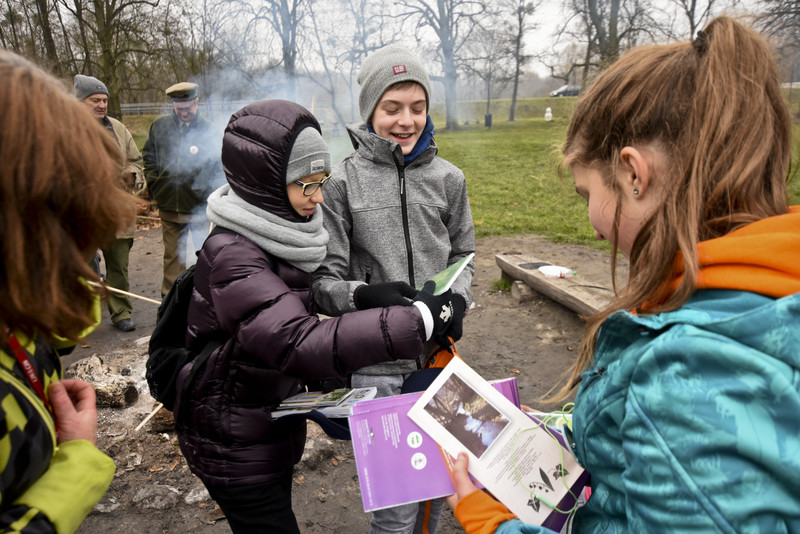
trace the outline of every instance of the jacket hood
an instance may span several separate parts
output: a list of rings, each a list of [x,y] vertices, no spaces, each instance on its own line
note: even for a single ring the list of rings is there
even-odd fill
[[[305,127],[312,127],[321,133],[319,124],[311,112],[299,105],[288,101],[275,99],[255,102],[234,113],[231,117],[224,133],[222,151],[222,164],[228,182],[235,193],[250,204],[290,221],[306,222],[291,206],[286,189],[286,176],[289,154],[297,136]]]
[[[700,269],[697,281],[697,289],[730,289],[748,291],[776,298],[800,292],[800,206],[792,206],[788,213],[755,222],[722,237],[702,242],[698,246]],[[679,258],[679,268],[677,277],[673,282],[672,288],[677,286],[683,274],[683,265]]]

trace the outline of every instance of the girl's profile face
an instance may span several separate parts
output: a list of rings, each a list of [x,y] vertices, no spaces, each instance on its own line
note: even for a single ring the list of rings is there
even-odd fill
[[[290,203],[293,209],[302,216],[308,218],[312,216],[318,204],[324,201],[321,185],[318,185],[314,193],[308,196],[304,195],[303,186],[293,182],[287,185],[287,192]],[[310,184],[322,182],[326,176],[324,171],[301,178],[299,181],[305,184]]]
[[[576,192],[587,200],[589,220],[595,232],[595,237],[600,240],[610,240],[613,244],[614,232],[614,217],[618,202],[617,194],[604,183],[601,172],[597,169],[576,164],[569,167],[574,178]],[[629,258],[633,243],[643,222],[637,215],[633,215],[626,208],[626,203],[623,196],[623,207],[620,219],[618,240],[615,244],[625,257]]]

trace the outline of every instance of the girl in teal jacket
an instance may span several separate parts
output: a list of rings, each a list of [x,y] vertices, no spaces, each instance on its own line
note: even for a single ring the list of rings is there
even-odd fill
[[[117,230],[124,230],[135,221],[135,201],[118,185],[121,168],[118,146],[91,114],[60,82],[12,52],[0,50],[0,223],[0,531],[30,534],[74,532],[106,491],[115,473],[114,461],[97,449],[97,416],[94,391],[89,383],[78,380],[62,380],[61,354],[69,350],[101,319],[98,294],[87,282],[100,282],[87,262],[100,247],[113,242]]]
[[[572,531],[613,533],[634,532],[800,532],[800,273],[800,208],[788,206],[786,183],[791,151],[791,118],[779,89],[777,70],[767,43],[756,32],[723,16],[712,21],[693,42],[638,48],[627,54],[599,76],[578,102],[564,145],[564,163],[575,179],[576,191],[587,200],[589,217],[598,239],[607,239],[630,260],[630,279],[611,304],[588,319],[583,343],[569,382],[557,397],[564,400],[577,385],[572,436],[574,455],[591,474],[592,497],[575,512]],[[503,506],[468,482],[465,455],[457,461],[455,514],[468,532],[549,532],[542,527],[522,524]]]

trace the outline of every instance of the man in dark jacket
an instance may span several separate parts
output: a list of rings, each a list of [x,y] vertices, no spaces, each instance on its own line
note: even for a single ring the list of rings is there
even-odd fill
[[[159,117],[152,123],[143,151],[145,177],[151,194],[158,205],[162,226],[162,236],[164,248],[162,295],[166,295],[177,276],[189,265],[194,263],[194,255],[187,255],[187,239],[190,235],[195,252],[200,249],[209,229],[209,223],[205,213],[206,201],[209,194],[225,182],[220,159],[221,133],[207,120],[198,115],[199,100],[197,83],[182,82],[167,88],[166,93],[172,102],[173,113]]]

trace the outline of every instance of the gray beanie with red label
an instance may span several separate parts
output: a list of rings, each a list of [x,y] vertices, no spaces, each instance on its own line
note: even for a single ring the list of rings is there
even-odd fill
[[[387,46],[369,55],[364,61],[357,80],[360,86],[359,105],[361,116],[365,123],[370,123],[372,115],[381,98],[388,88],[397,83],[406,81],[415,82],[421,85],[425,91],[428,110],[430,106],[430,97],[431,93],[429,76],[422,64],[410,50],[402,45],[397,44]]]

